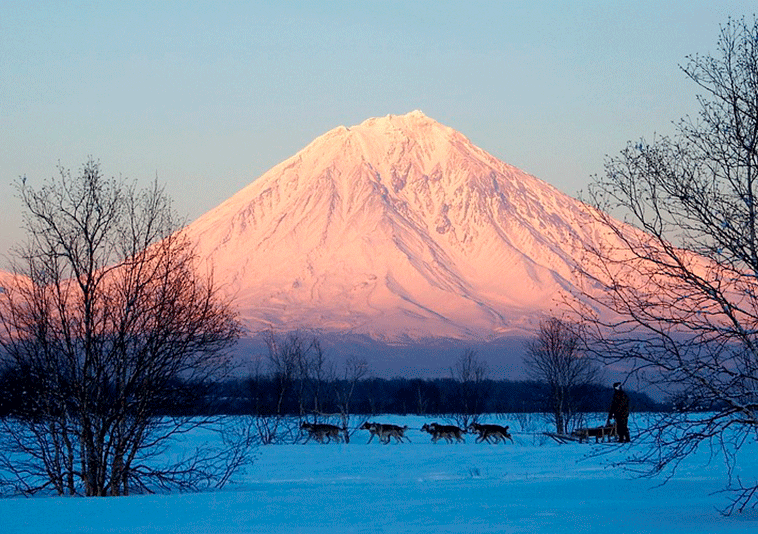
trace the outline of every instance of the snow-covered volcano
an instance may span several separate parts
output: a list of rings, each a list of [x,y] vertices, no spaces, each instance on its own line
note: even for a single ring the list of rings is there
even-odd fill
[[[369,119],[357,126],[334,128],[191,224],[186,231],[198,243],[200,256],[214,268],[214,276],[233,294],[242,318],[251,332],[270,327],[280,330],[308,329],[366,335],[385,340],[443,337],[482,340],[533,331],[543,315],[555,313],[565,292],[577,283],[573,264],[587,243],[594,243],[601,235],[586,205],[565,195],[544,182],[494,158],[459,133],[416,111],[403,115]]]

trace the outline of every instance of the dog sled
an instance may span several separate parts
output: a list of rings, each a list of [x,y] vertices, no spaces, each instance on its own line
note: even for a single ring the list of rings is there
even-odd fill
[[[565,434],[550,432],[543,433],[557,442],[562,444],[574,442],[582,443],[587,442],[593,437],[595,438],[595,443],[609,442],[618,437],[615,423],[597,427],[577,428],[569,434]]]

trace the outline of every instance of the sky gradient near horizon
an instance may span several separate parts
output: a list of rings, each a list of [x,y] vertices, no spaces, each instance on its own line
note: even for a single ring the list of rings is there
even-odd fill
[[[0,13],[0,258],[21,238],[21,206],[12,184],[24,175],[34,188],[57,174],[57,163],[75,172],[90,155],[101,162],[103,172],[146,184],[155,177],[166,186],[179,214],[192,221],[325,132],[339,125],[352,126],[370,117],[406,113],[415,109],[469,137],[475,145],[576,197],[595,174],[602,174],[604,156],[620,151],[628,141],[673,132],[672,122],[697,111],[696,88],[679,69],[689,55],[715,53],[719,29],[729,18],[752,17],[757,10],[755,0],[592,1],[576,2],[521,1],[503,2],[402,1],[264,2],[36,2],[1,0]]]

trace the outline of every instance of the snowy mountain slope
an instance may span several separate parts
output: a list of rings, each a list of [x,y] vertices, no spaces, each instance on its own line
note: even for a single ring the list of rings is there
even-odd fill
[[[20,274],[14,274],[11,272],[3,270],[0,270],[0,295],[6,293],[7,289],[16,286],[19,282],[19,281],[25,284],[29,283],[29,279],[24,276]]]
[[[201,257],[213,267],[215,276],[234,294],[243,319],[252,332],[271,326],[280,329],[315,329],[363,334],[386,340],[444,337],[482,339],[532,331],[541,317],[560,306],[561,296],[578,282],[572,266],[586,244],[607,238],[593,221],[588,207],[541,181],[487,154],[459,133],[415,111],[405,115],[369,119],[355,127],[333,129],[191,224],[186,231],[198,244]]]
[[[0,294],[4,293],[6,286],[10,284],[12,280],[12,274],[6,271],[0,270]]]

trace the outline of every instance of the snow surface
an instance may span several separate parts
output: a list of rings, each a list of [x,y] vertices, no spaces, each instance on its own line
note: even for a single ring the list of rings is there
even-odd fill
[[[227,533],[270,532],[331,533],[381,532],[394,533],[468,532],[556,533],[560,532],[681,533],[741,533],[758,531],[758,514],[754,509],[727,517],[717,511],[727,503],[727,495],[716,493],[724,486],[726,474],[723,465],[704,448],[686,460],[671,480],[661,487],[660,480],[636,479],[612,464],[628,455],[629,449],[618,444],[559,445],[538,435],[543,423],[536,419],[520,423],[512,416],[498,422],[511,425],[516,443],[503,445],[476,444],[469,434],[466,444],[431,443],[417,428],[434,418],[388,416],[371,419],[408,425],[411,444],[367,444],[368,432],[357,431],[350,444],[318,444],[272,445],[259,448],[257,461],[234,484],[219,492],[93,499],[71,498],[0,498],[0,532],[9,533]],[[753,479],[758,465],[757,445],[746,444],[740,468]]]
[[[368,119],[358,126],[334,128],[188,226],[187,232],[198,244],[201,257],[214,271],[214,276],[234,297],[244,322],[252,332],[271,327],[284,330],[315,329],[366,335],[389,340],[445,337],[480,340],[533,332],[542,316],[557,313],[567,292],[579,284],[574,265],[588,245],[609,244],[614,238],[594,220],[592,209],[540,180],[501,161],[472,144],[464,135],[416,111],[403,115]]]

